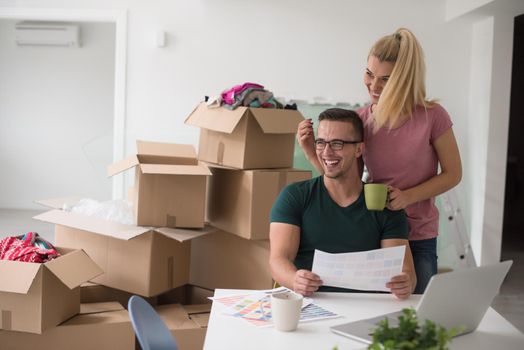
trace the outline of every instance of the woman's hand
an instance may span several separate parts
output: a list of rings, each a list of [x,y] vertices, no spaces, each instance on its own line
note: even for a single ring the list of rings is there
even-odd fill
[[[314,144],[314,138],[313,123],[311,119],[306,119],[299,123],[297,131],[297,139],[298,143],[304,152],[306,156],[309,160],[316,158],[316,154]]]
[[[408,206],[413,203],[410,196],[408,191],[403,191],[397,188],[388,185],[389,198],[388,205],[387,204],[388,209],[393,210],[399,210],[404,209]]]

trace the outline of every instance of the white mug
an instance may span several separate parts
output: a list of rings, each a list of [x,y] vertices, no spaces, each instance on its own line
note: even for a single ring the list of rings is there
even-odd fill
[[[297,327],[300,317],[303,299],[303,296],[294,292],[284,292],[284,293],[271,294],[271,308],[272,318],[275,328],[280,331],[294,331]]]

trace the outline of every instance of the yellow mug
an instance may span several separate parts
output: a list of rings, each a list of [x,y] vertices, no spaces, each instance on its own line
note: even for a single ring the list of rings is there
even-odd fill
[[[387,185],[383,184],[375,183],[368,183],[364,185],[365,204],[368,210],[382,211],[386,207],[387,203],[388,193],[388,189]]]

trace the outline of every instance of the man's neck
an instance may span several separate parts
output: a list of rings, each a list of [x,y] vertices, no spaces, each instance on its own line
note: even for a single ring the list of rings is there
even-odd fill
[[[323,176],[323,181],[326,188],[330,196],[338,205],[342,207],[346,207],[355,202],[358,198],[362,190],[362,181],[356,176],[350,176],[346,178],[330,178],[324,175]]]

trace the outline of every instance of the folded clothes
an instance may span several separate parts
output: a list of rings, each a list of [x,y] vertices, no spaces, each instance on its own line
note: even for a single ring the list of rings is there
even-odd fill
[[[29,232],[23,235],[14,237],[14,236],[3,238],[5,239],[0,240],[0,260],[5,260],[40,263],[44,263],[53,259],[60,255],[51,243],[50,243],[35,232]]]
[[[243,84],[233,86],[232,88],[228,89],[221,94],[221,99],[223,103],[231,105],[234,104],[237,97],[239,95],[247,89],[253,88],[258,89],[262,89],[265,87],[261,85],[256,83],[250,83],[248,82]]]

